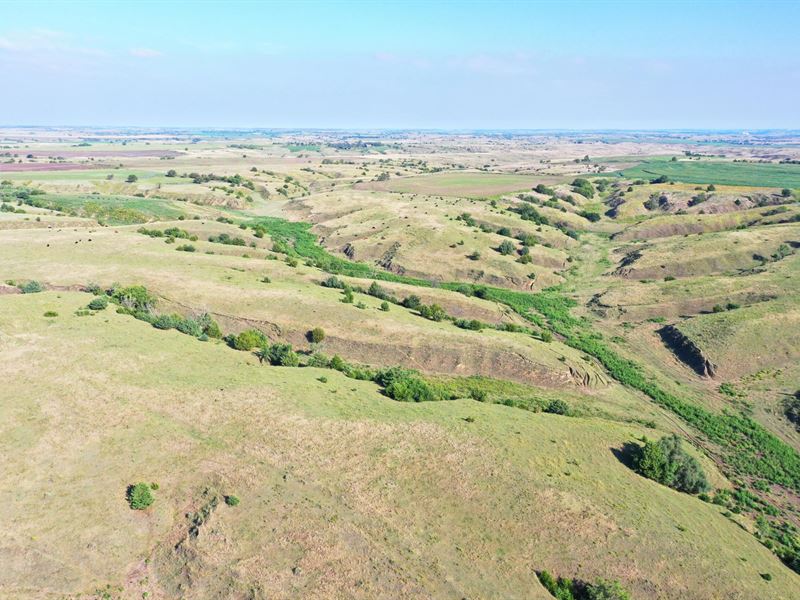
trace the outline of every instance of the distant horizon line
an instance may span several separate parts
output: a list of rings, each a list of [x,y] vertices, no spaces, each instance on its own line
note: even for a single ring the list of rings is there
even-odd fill
[[[108,130],[178,131],[239,131],[243,132],[274,131],[349,132],[418,132],[455,133],[468,132],[547,133],[551,132],[566,133],[607,133],[612,132],[635,133],[771,133],[775,132],[800,134],[800,128],[786,127],[716,127],[703,128],[699,127],[653,128],[596,127],[590,128],[542,127],[533,128],[521,127],[516,128],[500,127],[415,127],[373,126],[369,127],[357,126],[350,127],[282,126],[262,126],[178,125],[159,125],[79,124],[40,125],[28,124],[0,124],[0,129],[65,129]]]

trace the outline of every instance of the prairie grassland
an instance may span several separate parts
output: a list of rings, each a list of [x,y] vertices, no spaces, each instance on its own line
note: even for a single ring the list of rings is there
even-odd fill
[[[538,183],[542,183],[547,178],[523,175],[477,172],[466,172],[438,173],[413,177],[391,178],[385,182],[372,182],[368,184],[360,184],[363,188],[386,191],[473,198],[495,196],[501,194],[522,191],[528,191]]]
[[[611,256],[618,261],[614,274],[634,279],[662,279],[666,276],[680,277],[697,276],[751,269],[773,259],[779,248],[795,241],[797,226],[793,224],[772,224],[767,226],[729,231],[721,231],[689,236],[673,236],[650,240],[642,244],[632,244],[621,247]]]
[[[3,360],[0,367],[11,402],[0,405],[3,415],[3,530],[13,532],[0,547],[4,567],[0,582],[2,594],[56,597],[92,592],[109,584],[123,595],[232,596],[254,588],[271,597],[477,596],[491,598],[546,598],[534,572],[543,568],[566,575],[615,577],[638,595],[695,598],[790,598],[798,577],[778,565],[773,555],[718,508],[641,478],[619,462],[612,451],[643,431],[602,421],[537,414],[467,401],[413,405],[387,401],[370,383],[347,380],[336,372],[266,367],[222,345],[155,329],[111,310],[80,318],[73,313],[92,297],[84,293],[48,293],[0,297]],[[134,481],[158,482],[153,508],[144,512],[128,510],[124,487]],[[236,508],[220,503],[193,535],[186,514],[227,493],[242,499]],[[55,319],[41,317],[46,309],[60,313]]]
[[[183,227],[199,236],[196,253],[176,252],[174,245],[136,233],[135,227],[101,228],[93,230],[52,230],[45,228],[9,231],[2,237],[2,269],[5,279],[37,279],[56,286],[87,285],[91,280],[110,287],[111,283],[143,284],[163,298],[164,310],[199,313],[206,310],[215,313],[233,333],[256,324],[276,336],[302,346],[307,330],[322,325],[328,333],[325,352],[339,353],[351,360],[381,365],[400,364],[433,372],[467,375],[493,374],[547,386],[579,385],[586,381],[601,385],[605,380],[595,366],[582,360],[579,353],[560,344],[546,344],[526,335],[492,331],[472,332],[456,328],[452,324],[427,321],[399,305],[387,313],[377,310],[381,300],[364,295],[358,295],[365,308],[341,304],[341,291],[322,287],[318,284],[329,275],[303,264],[294,268],[279,260],[263,260],[271,243],[217,222],[179,221],[162,223],[162,227]],[[401,298],[414,293],[431,303],[439,303],[455,316],[497,322],[519,322],[517,318],[500,311],[497,304],[441,290],[396,285],[388,286]],[[244,235],[257,248],[228,246],[205,241],[226,228],[231,236]],[[265,275],[273,281],[269,284],[261,283]]]
[[[287,213],[315,223],[314,230],[328,249],[341,254],[344,247],[349,247],[355,260],[381,263],[389,270],[421,278],[442,281],[469,281],[522,289],[539,289],[557,284],[562,280],[558,272],[566,267],[567,254],[562,248],[574,242],[551,226],[537,227],[512,216],[499,208],[510,203],[500,201],[497,208],[479,200],[359,191],[337,191],[297,200],[287,206]],[[510,237],[523,234],[533,236],[539,243],[530,248],[531,263],[522,264],[519,260],[520,242]],[[503,241],[510,239],[517,251],[509,255],[501,255],[497,249]],[[495,233],[504,226],[511,235],[504,236]],[[472,260],[469,256],[478,251],[481,260]],[[475,223],[459,219],[463,215],[468,215]]]
[[[800,580],[790,568],[796,536],[800,437],[782,407],[800,387],[796,338],[799,289],[797,195],[774,181],[706,190],[693,183],[637,184],[632,177],[600,177],[602,169],[642,160],[677,168],[719,168],[710,162],[660,161],[668,144],[511,139],[477,136],[399,135],[382,146],[361,147],[325,134],[242,139],[223,134],[171,142],[157,135],[135,137],[102,168],[80,171],[14,173],[0,179],[0,373],[5,385],[0,415],[0,528],[9,535],[0,548],[0,597],[212,597],[415,597],[546,598],[536,570],[582,579],[618,578],[635,598],[792,598]],[[194,316],[208,311],[227,334],[257,328],[273,343],[289,343],[302,354],[319,351],[357,364],[415,368],[428,383],[447,386],[459,400],[421,403],[392,402],[377,386],[330,369],[262,367],[254,354],[153,326],[110,309],[86,314],[90,294],[75,292],[92,281],[102,286],[142,284],[157,297],[156,312]],[[617,458],[623,443],[677,433],[707,473],[719,506],[644,479]],[[672,324],[718,364],[716,376],[698,374],[658,332]],[[79,147],[69,144],[8,142],[15,152],[67,152],[71,161],[121,148],[119,142]],[[157,482],[153,507],[131,512],[124,499],[127,484]],[[449,315],[439,322],[395,302],[413,295]],[[153,238],[110,217],[115,209],[141,215]],[[520,410],[565,401],[571,417]],[[744,179],[767,176],[747,163],[724,163]],[[333,274],[354,290],[352,304],[340,288],[319,285]],[[62,213],[25,203],[36,198],[61,202]],[[735,146],[730,156],[755,158],[760,150]],[[580,196],[571,182],[587,177],[594,187]],[[19,293],[33,279],[44,284],[44,293]],[[307,337],[312,328],[324,329],[323,341],[313,346]],[[381,294],[365,293],[374,279]]]

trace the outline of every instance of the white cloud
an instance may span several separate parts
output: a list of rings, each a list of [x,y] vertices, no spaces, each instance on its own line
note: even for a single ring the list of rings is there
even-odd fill
[[[163,56],[163,53],[157,50],[149,48],[134,48],[129,50],[129,55],[140,58],[155,58]]]

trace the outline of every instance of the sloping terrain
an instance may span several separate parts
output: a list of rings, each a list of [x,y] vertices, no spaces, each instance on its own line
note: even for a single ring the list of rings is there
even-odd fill
[[[642,431],[600,420],[538,414],[468,401],[408,405],[383,398],[371,383],[353,381],[326,370],[260,367],[255,359],[213,342],[201,342],[176,332],[160,331],[111,310],[84,317],[73,314],[92,297],[86,293],[48,293],[0,297],[1,371],[12,403],[3,403],[3,529],[11,534],[0,545],[2,594],[59,597],[109,588],[111,595],[165,597],[440,597],[547,598],[534,573],[544,568],[569,575],[615,577],[639,596],[698,598],[790,598],[797,576],[779,567],[770,552],[713,506],[635,475],[615,457],[614,450]],[[125,500],[125,486],[136,481],[156,482],[155,502],[149,511],[130,511]],[[226,494],[241,498],[237,507],[225,504]],[[758,574],[773,573],[769,583]]]
[[[794,598],[800,583],[800,438],[791,403],[800,390],[798,299],[800,295],[800,203],[792,181],[796,150],[732,144],[722,150],[749,162],[694,160],[691,142],[632,141],[627,137],[552,138],[400,133],[366,138],[320,131],[301,135],[137,136],[85,146],[17,137],[4,140],[16,163],[0,180],[0,462],[1,596],[18,598],[549,598],[537,575],[544,571],[588,585],[600,578],[618,581],[635,598]],[[694,475],[647,455],[665,441],[681,444]],[[60,170],[68,158],[86,168]],[[156,499],[138,506],[134,493]]]

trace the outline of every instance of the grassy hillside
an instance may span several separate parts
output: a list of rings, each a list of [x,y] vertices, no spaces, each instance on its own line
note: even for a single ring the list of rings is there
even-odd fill
[[[613,450],[644,431],[603,421],[531,413],[469,401],[412,405],[393,402],[380,395],[373,384],[350,380],[330,371],[260,367],[254,358],[212,342],[203,343],[178,333],[160,331],[108,309],[93,316],[75,316],[90,294],[49,293],[0,297],[3,360],[0,366],[12,403],[3,403],[3,529],[14,533],[2,546],[3,572],[0,589],[12,597],[35,589],[53,598],[111,587],[112,595],[175,594],[185,597],[232,596],[254,589],[263,597],[461,596],[507,598],[547,598],[534,573],[540,569],[590,579],[600,575],[619,579],[638,596],[789,598],[798,579],[718,508],[641,478],[617,460]],[[156,482],[155,503],[146,511],[130,511],[125,500],[125,486],[138,481]],[[221,497],[235,494],[241,503],[229,507]]]
[[[330,132],[318,135],[154,137],[88,145],[7,141],[8,150],[32,170],[0,177],[0,369],[9,401],[0,403],[0,498],[3,502],[0,597],[305,598],[548,598],[537,574],[544,571],[590,584],[599,578],[617,580],[636,598],[791,598],[800,580],[800,429],[792,402],[800,388],[796,347],[800,205],[777,179],[797,165],[662,158],[695,146],[537,137],[455,136],[402,133],[362,143]],[[106,168],[48,171],[41,156],[62,156]],[[765,148],[721,144],[720,152],[757,162]],[[659,460],[657,441],[674,433],[686,451]],[[604,170],[664,166],[677,182],[650,183],[660,175]],[[775,146],[771,160],[798,160],[793,149]],[[126,286],[146,286],[141,307]]]

